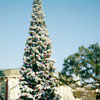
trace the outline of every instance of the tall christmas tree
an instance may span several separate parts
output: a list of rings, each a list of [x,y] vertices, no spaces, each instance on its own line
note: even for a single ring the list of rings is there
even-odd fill
[[[55,87],[57,86],[56,81],[53,75],[54,75],[55,69],[53,66],[54,62],[55,61],[50,58],[52,52],[51,47],[51,42],[49,38],[48,29],[47,31],[45,22],[44,18],[44,14],[43,13],[41,0],[34,0],[33,2],[32,19],[30,25],[29,32],[29,36],[26,42],[26,47],[25,47],[23,60],[24,62],[22,68],[21,66],[20,74],[21,72],[20,85],[21,83],[20,90],[21,90],[20,97],[21,100],[59,100],[59,99],[55,93]]]

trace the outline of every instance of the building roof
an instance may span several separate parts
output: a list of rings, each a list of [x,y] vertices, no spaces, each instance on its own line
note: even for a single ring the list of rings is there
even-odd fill
[[[1,70],[0,73],[0,77],[3,77],[8,76],[6,77],[11,76],[20,76],[20,74],[19,69],[7,69],[5,70]]]

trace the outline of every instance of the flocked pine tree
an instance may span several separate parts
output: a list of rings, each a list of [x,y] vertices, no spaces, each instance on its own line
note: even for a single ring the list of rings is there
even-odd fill
[[[56,80],[53,76],[55,69],[53,68],[54,60],[53,61],[50,57],[52,52],[51,47],[51,42],[49,38],[48,29],[47,31],[46,26],[43,13],[41,0],[34,0],[33,3],[32,18],[29,30],[29,36],[26,42],[26,46],[24,52],[24,59],[23,57],[24,62],[23,67],[22,65],[20,72],[21,72],[20,85],[21,83],[20,90],[21,90],[20,97],[21,100],[59,100],[58,96],[55,93],[55,87],[57,86],[56,81]]]

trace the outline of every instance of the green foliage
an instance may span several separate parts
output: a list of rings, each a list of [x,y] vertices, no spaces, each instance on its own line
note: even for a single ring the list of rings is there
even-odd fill
[[[94,44],[91,45],[87,48],[83,46],[79,47],[78,52],[74,54],[69,56],[68,58],[64,60],[64,65],[63,63],[64,68],[63,69],[59,75],[60,77],[60,81],[64,82],[63,83],[68,85],[72,87],[72,88],[81,87],[88,86],[92,88],[90,89],[98,89],[96,88],[100,89],[100,47],[98,43]]]

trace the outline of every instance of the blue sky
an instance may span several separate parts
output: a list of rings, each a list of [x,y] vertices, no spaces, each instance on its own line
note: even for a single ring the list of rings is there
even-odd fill
[[[42,0],[43,2],[43,6],[45,15],[46,15],[45,19],[48,26],[49,34],[50,32],[50,37],[52,40],[52,45],[53,53],[52,58],[57,60],[55,65],[56,66],[58,71],[60,71],[63,67],[62,65],[65,58],[66,58],[70,55],[78,51],[78,47],[82,45],[86,46],[86,47],[94,43],[100,43],[100,0]],[[20,68],[23,62],[22,58],[23,58],[24,49],[26,40],[28,36],[28,32],[30,23],[32,8],[32,0],[1,0],[0,3],[0,69],[11,68]]]

